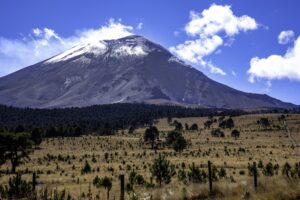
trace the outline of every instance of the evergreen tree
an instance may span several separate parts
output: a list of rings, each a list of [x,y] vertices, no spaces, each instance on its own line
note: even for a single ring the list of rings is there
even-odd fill
[[[186,122],[185,124],[185,129],[186,131],[190,130],[189,126]]]
[[[234,129],[231,133],[231,137],[234,137],[236,139],[240,137],[240,132],[238,130]]]
[[[195,122],[194,124],[192,124],[189,130],[195,130],[193,131],[198,130],[198,126]]]
[[[42,141],[42,137],[43,137],[41,132],[40,129],[36,128],[31,132],[31,139],[34,143],[35,147],[39,146],[40,145]]]
[[[81,171],[82,174],[86,174],[91,172],[91,170],[92,170],[90,165],[87,160],[86,162],[85,160],[85,164]]]
[[[206,182],[207,176],[207,174],[205,172],[195,165],[195,163],[191,163],[193,164],[189,166],[189,170],[187,174],[188,176],[189,181],[195,183],[199,183]]]
[[[158,129],[155,126],[151,126],[145,130],[144,137],[144,141],[147,142],[151,142],[151,147],[153,150],[155,142],[158,138],[159,137],[159,133]]]
[[[1,198],[8,199],[37,199],[36,197],[36,193],[33,191],[32,184],[22,179],[20,174],[15,174],[17,175],[9,179],[8,185],[4,186],[6,187],[0,186],[0,200]]]
[[[219,124],[219,127],[224,129],[227,128],[232,129],[234,126],[234,122],[232,118],[230,117],[229,119],[221,121]]]
[[[213,121],[212,120],[208,120],[204,123],[204,127],[210,129],[210,128],[213,123]]]
[[[290,178],[291,169],[292,169],[291,165],[287,162],[286,162],[283,167],[282,172],[282,174],[288,176],[286,177]]]
[[[174,123],[175,127],[175,131],[183,131],[183,127],[181,123],[175,120]]]
[[[225,137],[225,136],[224,132],[219,129],[214,129],[211,131],[211,135],[214,137]]]
[[[166,138],[166,144],[171,147],[176,151],[182,151],[185,147],[186,149],[187,143],[181,132],[176,131],[172,131],[170,132],[169,132]]]
[[[110,192],[110,191],[112,187],[112,182],[109,178],[105,176],[101,181],[101,186],[103,186],[107,191],[107,200],[109,200]]]
[[[166,184],[170,183],[171,182],[171,178],[176,174],[175,170],[175,166],[170,163],[163,155],[159,154],[159,157],[156,159],[154,161],[150,168],[150,171],[153,177],[155,177],[160,186],[162,185],[162,181],[163,182]]]
[[[16,172],[16,167],[23,163],[28,161],[30,160],[29,155],[29,154],[33,152],[33,142],[34,141],[30,140],[30,135],[26,133],[0,133],[0,148],[2,152],[2,162],[8,160],[10,160],[11,164],[11,172],[14,173]]]

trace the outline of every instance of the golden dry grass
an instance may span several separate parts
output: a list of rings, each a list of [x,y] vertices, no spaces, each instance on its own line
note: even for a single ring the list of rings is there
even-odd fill
[[[119,175],[124,174],[127,179],[130,169],[134,169],[149,182],[150,178],[149,166],[156,157],[158,153],[163,152],[168,153],[167,158],[179,168],[183,162],[187,166],[193,162],[197,165],[205,167],[209,159],[217,167],[225,167],[227,171],[227,178],[214,183],[215,190],[220,192],[213,199],[243,199],[249,194],[249,199],[290,199],[300,194],[300,180],[288,180],[280,173],[272,177],[264,177],[261,173],[258,192],[253,190],[252,177],[248,176],[247,167],[249,163],[261,160],[265,163],[270,162],[283,166],[286,161],[293,165],[300,160],[300,148],[292,148],[292,144],[284,130],[273,127],[273,130],[264,131],[256,122],[260,117],[267,117],[272,120],[275,125],[279,124],[278,120],[279,114],[269,114],[267,115],[250,115],[234,117],[235,128],[241,131],[241,137],[236,140],[230,136],[231,130],[225,130],[225,138],[219,138],[211,137],[210,130],[204,129],[203,124],[208,118],[191,118],[173,119],[187,124],[197,123],[201,131],[186,131],[183,136],[193,144],[181,153],[176,153],[170,149],[163,149],[156,151],[151,150],[148,146],[141,143],[142,136],[145,128],[139,128],[134,134],[120,133],[113,136],[86,136],[75,138],[54,138],[46,139],[41,145],[41,149],[35,151],[31,157],[31,161],[17,168],[22,171],[38,171],[38,188],[46,187],[59,190],[66,189],[74,198],[78,199],[82,193],[88,194],[89,183],[94,197],[98,194],[102,199],[106,199],[106,192],[103,188],[97,189],[91,184],[96,175],[100,177],[109,176],[113,181],[113,186],[111,192],[111,199],[119,199]],[[198,197],[207,197],[208,184],[192,184],[184,185],[174,177],[171,183],[162,187],[147,188],[143,186],[136,186],[135,191],[141,199],[146,198],[151,195],[153,199],[180,199]],[[287,119],[287,123],[295,139],[300,143],[300,115],[290,115]],[[160,131],[160,137],[163,138],[166,133],[174,128],[168,124],[166,119],[160,119],[156,125]],[[44,159],[47,154],[56,156],[71,157],[68,161],[60,161],[56,159],[51,161]],[[93,173],[82,175],[81,170],[86,160],[92,167]],[[2,174],[0,178],[0,184],[6,184],[11,175]],[[9,162],[0,169],[4,171],[10,167]],[[22,176],[27,179],[32,178],[29,173]],[[224,154],[225,147],[229,151],[229,155]],[[238,174],[241,170],[246,171],[245,175]],[[242,153],[238,148],[242,148],[247,151]],[[218,123],[214,123],[213,128],[217,127]],[[109,155],[106,161],[105,152]],[[96,162],[91,161],[94,156]]]

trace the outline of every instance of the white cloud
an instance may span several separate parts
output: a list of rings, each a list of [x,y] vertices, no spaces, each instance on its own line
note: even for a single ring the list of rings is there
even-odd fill
[[[209,8],[202,11],[202,13],[196,13],[191,10],[190,15],[191,21],[186,25],[185,29],[187,33],[193,36],[200,35],[208,36],[212,36],[221,32],[225,32],[226,35],[231,36],[238,34],[240,31],[244,31],[253,30],[257,28],[257,24],[254,19],[246,15],[239,17],[235,16],[232,11],[230,6],[226,5],[225,6],[213,4]]]
[[[295,35],[293,31],[291,30],[287,30],[285,31],[281,31],[278,37],[278,43],[281,44],[286,44],[293,41],[294,39],[294,35]]]
[[[175,31],[173,32],[174,36],[178,37],[180,34],[180,32],[179,31]]]
[[[203,57],[208,55],[215,51],[217,47],[223,44],[223,42],[222,38],[216,35],[213,35],[215,36],[209,38],[203,39],[190,40],[186,41],[182,44],[180,44],[175,47],[170,47],[170,51],[175,53],[181,58],[185,60],[189,61],[193,63],[201,63]]]
[[[300,35],[295,42],[293,47],[287,50],[284,56],[278,55],[272,55],[266,58],[261,58],[255,57],[251,59],[250,64],[250,68],[247,73],[249,74],[249,81],[253,83],[256,79],[263,78],[270,80],[275,79],[288,79],[293,80],[300,81]]]
[[[270,80],[267,80],[265,84],[266,88],[264,90],[265,92],[269,92],[272,86],[272,84]]]
[[[230,45],[233,41],[233,36],[241,32],[245,32],[249,30],[257,29],[258,25],[254,19],[246,15],[239,17],[234,15],[232,11],[230,6],[226,5],[223,6],[221,5],[212,4],[209,8],[204,10],[200,14],[193,11],[190,12],[190,20],[185,27],[185,31],[187,35],[193,38],[193,40],[188,40],[183,43],[176,46],[170,47],[170,51],[178,56],[182,59],[193,64],[200,65],[210,68],[205,61],[205,57],[211,54],[217,50],[219,46],[226,45]],[[217,73],[223,75],[227,74],[221,69],[219,67],[218,70],[209,70],[213,73]],[[229,40],[224,43],[224,39]]]
[[[214,74],[219,74],[224,76],[225,75],[227,74],[220,68],[216,66],[210,62],[208,62],[204,61],[203,65],[204,67],[208,67],[210,72]]]
[[[143,27],[143,23],[141,22],[139,23],[138,24],[136,27],[137,30],[141,30]]]
[[[47,28],[42,29],[38,28],[33,29],[31,34],[29,36],[22,39],[11,39],[0,37],[0,76],[5,75],[25,67],[36,63],[46,59],[62,52],[73,47],[74,46],[86,43],[92,43],[100,40],[111,39],[116,39],[130,35],[132,35],[134,30],[132,26],[127,26],[122,24],[120,20],[116,21],[111,18],[107,24],[97,29],[90,29],[80,30],[76,32],[73,36],[67,37],[60,37],[54,30]]]
[[[34,28],[36,29],[32,29],[34,30],[32,31],[34,35],[38,37],[39,36],[42,34],[42,30],[38,28]]]
[[[235,78],[237,76],[236,72],[232,70],[232,74]]]

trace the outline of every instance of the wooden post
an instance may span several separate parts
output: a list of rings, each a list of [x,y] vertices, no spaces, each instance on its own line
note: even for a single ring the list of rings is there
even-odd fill
[[[208,173],[209,177],[208,175],[209,181],[209,193],[212,194],[212,172],[211,163],[212,162],[208,161],[208,171],[209,175]]]
[[[257,182],[257,175],[258,175],[257,171],[256,162],[253,162],[253,167],[252,168],[254,180],[254,187],[256,191],[258,185]]]
[[[119,176],[120,182],[120,200],[125,200],[125,186],[124,175],[123,174]]]
[[[36,187],[36,174],[37,173],[33,172],[32,177],[32,190],[35,191]]]
[[[91,186],[91,184],[89,184],[88,193],[88,199],[91,200],[92,200]]]
[[[300,178],[300,162],[299,160],[298,167],[298,178]]]

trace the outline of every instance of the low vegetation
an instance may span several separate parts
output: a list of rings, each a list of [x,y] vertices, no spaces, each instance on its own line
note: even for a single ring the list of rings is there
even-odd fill
[[[172,117],[156,120],[150,125],[143,127],[137,127],[130,131],[130,127],[118,131],[113,135],[98,136],[96,133],[78,137],[58,137],[44,138],[43,128],[28,130],[21,125],[9,131],[6,127],[0,135],[0,195],[2,199],[118,199],[120,195],[120,175],[125,175],[125,199],[253,199],[298,199],[300,195],[300,148],[294,146],[287,134],[282,120],[285,120],[295,140],[300,142],[300,115],[296,114],[264,114],[233,116],[221,116],[178,118]],[[257,187],[254,186],[254,178],[256,174],[258,182]],[[208,161],[212,162],[210,175],[208,168]],[[211,176],[212,191],[209,191],[209,182]],[[226,125],[221,125],[224,120]]]

